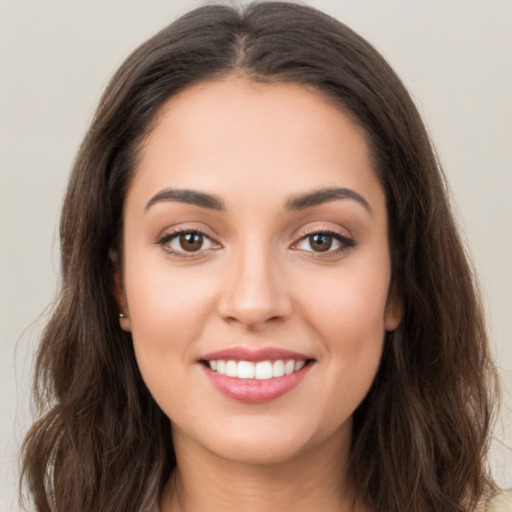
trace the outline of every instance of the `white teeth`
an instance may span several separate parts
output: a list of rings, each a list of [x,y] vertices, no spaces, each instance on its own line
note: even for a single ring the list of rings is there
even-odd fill
[[[269,361],[262,361],[264,362],[259,362],[256,364],[255,373],[255,379],[261,380],[265,380],[273,378],[272,377],[272,363]]]
[[[237,374],[238,378],[243,379],[250,379],[254,378],[255,371],[255,367],[254,363],[245,361],[240,361],[238,364],[237,370]]]
[[[221,374],[225,375],[226,363],[226,362],[222,360],[218,360],[217,363],[217,372]]]
[[[226,365],[225,374],[230,377],[237,377],[237,364],[235,361],[231,360],[227,361]]]
[[[305,359],[300,361],[291,360],[261,361],[256,363],[247,361],[221,360],[210,360],[208,362],[210,369],[220,374],[241,379],[249,379],[266,380],[291,374],[298,371],[304,367],[306,363]]]
[[[288,375],[294,372],[295,366],[295,361],[291,360],[289,360],[285,363],[284,367],[284,371],[286,375]]]
[[[275,377],[280,377],[284,375],[284,363],[282,360],[278,360],[273,363],[272,368],[272,376]]]
[[[305,361],[301,360],[296,362],[295,365],[294,371],[299,371],[305,365]]]

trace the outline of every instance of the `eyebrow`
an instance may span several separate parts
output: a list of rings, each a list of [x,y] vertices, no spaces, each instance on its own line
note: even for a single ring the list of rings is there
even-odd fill
[[[372,210],[367,200],[362,196],[353,190],[346,188],[323,188],[318,190],[295,196],[289,199],[285,205],[287,210],[301,210],[315,206],[317,206],[330,201],[341,199],[349,199],[355,201],[361,205],[372,215]]]
[[[324,188],[310,192],[291,197],[285,204],[285,209],[293,211],[302,210],[329,202],[334,200],[345,199],[351,199],[362,205],[372,215],[372,210],[367,200],[362,196],[351,189],[335,187],[337,188]],[[218,198],[210,194],[187,189],[166,189],[159,192],[149,200],[146,206],[146,211],[154,205],[160,202],[175,201],[219,211],[226,211],[224,203]]]
[[[221,200],[212,195],[192,190],[180,189],[165,189],[158,193],[150,199],[146,206],[146,211],[152,206],[160,202],[171,201],[175,201],[215,210],[225,210],[226,208]]]

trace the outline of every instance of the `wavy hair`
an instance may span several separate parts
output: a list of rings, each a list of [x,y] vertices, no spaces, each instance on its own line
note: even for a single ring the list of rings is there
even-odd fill
[[[342,23],[312,8],[292,3],[263,2],[241,8],[214,4],[197,8],[169,25],[133,52],[114,75],[101,100],[89,130],[76,157],[63,208],[60,227],[62,285],[51,319],[43,333],[37,358],[34,390],[39,416],[25,438],[21,484],[26,485],[37,512],[100,512],[153,511],[163,486],[176,464],[170,433],[170,423],[148,392],[137,366],[130,335],[119,328],[109,251],[119,249],[124,198],[137,164],[138,153],[164,101],[192,84],[237,73],[255,81],[297,83],[314,87],[364,129],[376,172],[386,196],[394,279],[404,299],[404,319],[398,331],[387,335],[381,365],[371,390],[354,414],[350,464],[358,495],[371,510],[391,512],[472,511],[495,487],[487,471],[486,458],[497,391],[495,367],[491,361],[477,286],[451,212],[445,181],[425,128],[409,94],[383,57],[367,42]]]

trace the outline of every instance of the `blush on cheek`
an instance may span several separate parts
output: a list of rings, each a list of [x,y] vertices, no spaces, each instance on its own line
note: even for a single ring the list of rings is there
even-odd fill
[[[357,344],[367,338],[375,338],[380,339],[385,333],[384,321],[386,308],[386,294],[379,290],[371,290],[366,294],[340,286],[340,292],[331,294],[327,297],[313,299],[309,303],[309,316],[316,319],[315,323],[323,326],[330,340],[339,335],[347,342],[352,341]]]
[[[210,299],[205,293],[204,288],[200,284],[189,281],[185,283],[171,279],[167,280],[163,279],[153,282],[149,279],[143,286],[136,285],[131,289],[130,311],[133,321],[133,333],[135,337],[139,333],[151,333],[152,343],[160,340],[166,345],[171,337],[176,340],[183,339],[193,336],[192,330],[200,325],[199,321],[204,315]],[[144,283],[145,275],[140,275],[137,279]]]
[[[329,352],[326,356],[334,362],[338,378],[343,380],[343,388],[348,392],[363,399],[372,383],[380,364],[385,336],[384,314],[385,310],[385,293],[377,288],[372,290],[368,286],[368,293],[362,294],[348,288],[339,288],[341,292],[331,294],[330,300],[312,301],[308,310],[310,317],[315,319],[315,326],[320,326],[322,338],[331,341],[326,346]]]

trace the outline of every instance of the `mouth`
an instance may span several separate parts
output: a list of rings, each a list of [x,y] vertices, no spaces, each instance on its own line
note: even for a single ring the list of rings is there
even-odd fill
[[[215,388],[228,398],[243,402],[261,403],[273,400],[287,393],[300,384],[316,361],[307,355],[280,349],[262,349],[255,351],[238,348],[212,353],[204,356],[199,361],[204,369],[206,375]]]
[[[274,361],[268,360],[256,362],[241,360],[240,361],[232,360],[215,359],[213,360],[206,360],[200,361],[211,370],[221,375],[233,378],[242,379],[268,380],[278,378],[298,372],[307,365],[313,363],[314,359],[299,360],[287,359],[289,360],[279,359]]]

